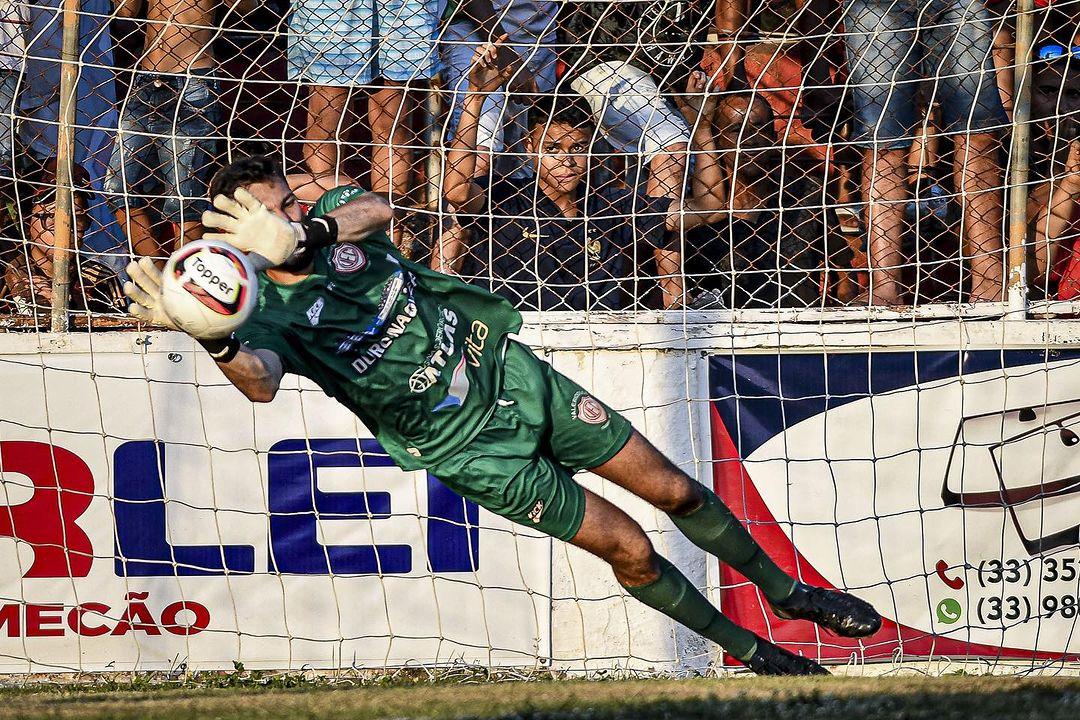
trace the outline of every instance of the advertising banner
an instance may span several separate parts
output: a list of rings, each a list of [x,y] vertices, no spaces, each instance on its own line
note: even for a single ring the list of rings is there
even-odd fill
[[[981,656],[997,658],[1057,658],[1080,653],[1080,551],[1080,352],[987,350],[756,354],[713,356],[710,362],[714,476],[717,491],[784,567],[811,583],[847,589],[873,603],[887,620],[878,635],[859,642],[824,635],[813,624],[777,621],[755,588],[728,568],[721,569],[722,607],[734,620],[806,654],[841,660],[856,654],[867,659],[930,656]]]
[[[109,351],[0,355],[4,381],[0,410],[0,672],[201,668],[272,668],[384,667],[415,663],[534,664],[550,654],[551,541],[466,503],[424,472],[402,473],[352,415],[317,389],[297,386],[292,377],[272,404],[254,405],[229,386],[204,353],[145,350],[134,352]]]

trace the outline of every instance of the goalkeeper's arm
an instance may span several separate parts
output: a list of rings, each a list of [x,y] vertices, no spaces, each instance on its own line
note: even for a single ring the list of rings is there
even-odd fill
[[[278,355],[271,350],[245,347],[231,336],[228,340],[222,342],[228,345],[222,349],[227,352],[236,349],[231,357],[215,357],[214,347],[204,344],[227,379],[248,398],[254,402],[269,402],[273,400],[279,387],[283,372],[283,365]]]
[[[384,197],[375,193],[367,193],[320,218],[311,218],[299,223],[291,222],[273,213],[243,187],[235,191],[233,199],[220,194],[212,200],[217,211],[203,212],[203,226],[217,231],[204,234],[204,239],[223,241],[242,251],[252,253],[249,257],[258,270],[283,264],[299,250],[309,247],[321,247],[338,242],[358,242],[388,226],[393,215],[392,207]]]
[[[275,352],[267,349],[245,347],[233,336],[221,339],[195,338],[207,351],[228,379],[246,396],[254,402],[270,402],[276,394],[284,371],[281,359]],[[143,322],[173,330],[181,330],[162,309],[161,272],[147,256],[128,265],[127,271],[131,279],[125,283],[123,291],[130,300],[129,312]]]

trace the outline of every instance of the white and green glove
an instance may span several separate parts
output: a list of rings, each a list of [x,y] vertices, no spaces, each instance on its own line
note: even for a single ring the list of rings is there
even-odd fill
[[[138,262],[130,262],[125,270],[131,279],[123,285],[123,292],[131,301],[127,312],[145,323],[173,330],[179,330],[178,326],[165,313],[162,306],[162,273],[150,257],[142,257]]]
[[[283,264],[292,257],[301,246],[305,238],[304,230],[299,223],[291,223],[275,215],[246,189],[238,187],[232,199],[220,194],[213,199],[214,207],[222,212],[204,211],[202,218],[203,226],[221,231],[203,234],[203,239],[221,241],[249,254],[249,259],[257,271]]]

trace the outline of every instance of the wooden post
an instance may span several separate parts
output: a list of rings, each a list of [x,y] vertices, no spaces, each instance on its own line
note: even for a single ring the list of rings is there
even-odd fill
[[[54,235],[51,322],[52,332],[67,332],[68,318],[72,250],[75,244],[75,226],[72,173],[74,158],[74,144],[78,71],[79,19],[79,0],[64,0],[62,20],[63,24],[59,94],[59,106],[56,155],[57,163],[54,218],[55,228]]]
[[[1027,280],[1026,273],[1028,217],[1027,211],[1030,140],[1031,49],[1033,38],[1033,0],[1018,0],[1018,10],[1015,41],[1015,91],[1013,111],[1012,141],[1010,150],[1008,263],[1007,274],[1007,301],[1009,314],[1014,317],[1024,317],[1027,309]]]

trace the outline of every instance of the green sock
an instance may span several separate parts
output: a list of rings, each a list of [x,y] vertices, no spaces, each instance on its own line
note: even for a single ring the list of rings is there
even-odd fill
[[[777,566],[720,499],[712,492],[705,489],[705,501],[700,508],[683,517],[669,516],[682,533],[698,547],[712,554],[741,573],[761,589],[770,602],[779,602],[790,596],[796,581]]]
[[[732,655],[741,660],[747,660],[756,650],[757,638],[753,633],[737,625],[724,616],[699,592],[679,570],[663,557],[658,557],[661,573],[658,579],[647,585],[633,587],[623,586],[632,597],[664,614],[719,645]]]

